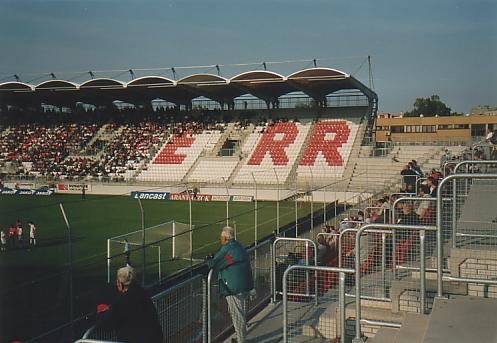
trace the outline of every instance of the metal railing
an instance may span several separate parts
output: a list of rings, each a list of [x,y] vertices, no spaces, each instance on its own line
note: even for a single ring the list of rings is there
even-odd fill
[[[413,196],[409,197],[404,197],[396,199],[392,207],[390,223],[397,224],[399,220],[406,220],[412,223],[417,223],[419,219],[415,211],[416,209],[412,203],[425,201],[429,203],[434,203],[429,205],[429,211],[428,218],[425,218],[426,222],[431,222],[435,223],[435,219],[436,213],[435,209],[436,203],[436,198],[432,197],[424,197]],[[396,278],[397,274],[397,270],[403,266],[397,264],[397,253],[394,253],[392,255],[393,277]],[[406,203],[406,205],[410,206],[408,215],[404,214],[402,219],[399,215],[398,207],[403,204],[401,203]],[[392,238],[392,251],[397,252],[397,233],[394,228]]]
[[[273,302],[275,302],[278,295],[282,295],[282,288],[279,287],[279,282],[282,278],[281,272],[286,267],[297,264],[312,265],[317,265],[317,248],[316,244],[313,240],[305,238],[278,238],[273,242],[272,272],[273,270],[272,285]],[[311,294],[308,281],[306,283],[305,296],[310,297],[314,297],[315,292]],[[309,275],[306,273],[306,279],[309,280]],[[317,290],[317,281],[314,286]]]
[[[203,275],[196,275],[153,296],[152,301],[155,305],[163,332],[165,341],[183,341],[196,342],[200,341],[205,342],[207,327],[207,314],[206,316],[207,296],[206,283]],[[81,338],[85,340],[92,339],[98,342],[107,341],[115,341],[116,337],[116,333],[111,331],[105,330],[96,326],[91,326]]]
[[[355,239],[355,246],[356,252],[360,252],[361,248],[361,242],[360,238],[362,234],[368,230],[383,230],[387,231],[396,230],[414,230],[419,231],[420,245],[420,299],[421,313],[425,313],[425,267],[425,253],[424,249],[425,231],[436,231],[436,227],[431,226],[409,225],[376,224],[366,224],[357,231]],[[355,339],[360,340],[361,338],[361,329],[359,324],[361,317],[361,273],[359,272],[361,269],[360,253],[355,253],[355,270],[357,271],[355,275],[355,283],[356,297],[355,301],[356,309],[356,320],[358,320],[356,326]]]
[[[355,243],[355,239],[359,228],[349,228],[340,232],[338,246],[339,246],[338,261],[338,266],[343,268],[343,259],[344,255],[352,255],[357,256],[362,263],[368,263],[369,258],[376,258],[379,256],[373,252],[375,252],[374,243],[373,244],[373,248],[365,247],[365,243],[369,241],[368,233],[379,234],[381,238],[379,259],[380,275],[379,281],[376,277],[369,284],[369,294],[365,294],[365,291],[361,291],[361,298],[370,300],[387,301],[391,301],[387,296],[387,248],[386,241],[387,235],[392,235],[392,230],[386,230],[370,229],[362,233],[361,235],[363,250],[358,249]],[[344,249],[343,237],[349,233],[353,235],[353,239],[348,241],[347,249]],[[359,269],[359,273],[365,273],[370,269],[362,266]],[[355,297],[357,293],[347,293],[347,296],[351,297]]]
[[[283,275],[283,342],[288,342],[289,336],[289,320],[288,316],[289,306],[289,297],[292,294],[288,292],[288,284],[289,276],[292,272],[297,270],[306,271],[313,271],[316,275],[318,272],[325,273],[339,273],[338,281],[339,293],[338,298],[339,304],[340,332],[340,342],[344,343],[345,341],[346,316],[345,309],[345,274],[352,274],[356,272],[352,269],[346,268],[315,266],[292,265],[286,269]],[[359,319],[356,315],[356,325],[360,325]],[[316,294],[316,299],[318,298],[318,294]]]
[[[466,168],[467,168],[465,172],[467,173],[470,166],[481,165],[496,165],[497,161],[491,160],[466,160],[460,162],[455,165],[453,173],[455,174],[459,172],[459,170],[462,166],[466,166]]]
[[[469,185],[475,182],[475,180],[497,180],[497,174],[474,174],[463,173],[459,174],[453,174],[448,176],[441,180],[438,187],[436,212],[437,216],[436,220],[437,234],[437,296],[443,297],[443,268],[447,260],[444,256],[444,243],[445,239],[452,240],[452,248],[457,248],[457,237],[460,237],[457,227],[457,220],[458,216],[462,210],[464,203],[457,200],[464,199],[469,193],[471,187]],[[496,240],[491,242],[486,242],[485,248],[479,244],[473,248],[476,250],[481,250],[484,248],[489,258],[496,259],[495,253],[490,255],[491,250],[494,251],[497,244]],[[443,207],[443,199],[444,187],[448,188],[448,192],[452,194],[452,207],[449,209]],[[450,212],[451,218],[451,225],[445,227],[442,220],[445,212]],[[464,187],[457,188],[457,181],[464,181]],[[463,161],[460,165],[475,162],[473,161]],[[491,162],[489,161],[477,161],[480,162]],[[489,247],[494,247],[490,250]]]

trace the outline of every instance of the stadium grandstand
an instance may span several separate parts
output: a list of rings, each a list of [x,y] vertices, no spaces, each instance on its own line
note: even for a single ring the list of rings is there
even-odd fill
[[[227,209],[230,201],[253,202],[255,238],[246,244],[252,264],[257,294],[248,300],[249,338],[254,342],[436,342],[491,341],[495,331],[491,315],[497,307],[496,234],[497,178],[494,145],[479,133],[467,140],[407,143],[375,140],[378,95],[373,90],[351,75],[335,69],[313,67],[284,76],[267,70],[249,71],[227,78],[212,74],[193,74],[179,79],[145,75],[127,82],[109,78],[92,78],[81,83],[54,79],[34,85],[18,81],[0,83],[0,157],[2,197],[23,196],[23,189],[30,188],[32,196],[42,188],[59,194],[120,195],[139,197],[141,191],[158,190],[170,199],[189,201],[190,229],[192,233],[192,201],[226,202],[226,223],[237,226]],[[148,284],[167,342],[229,342],[234,331],[213,276],[190,247],[190,265],[176,273]],[[71,322],[33,332],[22,338],[31,342],[73,341],[84,342],[113,342],[114,334],[94,325],[93,313],[75,316],[71,298]],[[258,235],[258,201],[276,202],[276,220],[267,235]],[[280,207],[285,201],[294,212],[290,222],[280,225]],[[467,318],[468,309],[480,313],[479,319]],[[303,205],[310,205],[309,214],[302,216]],[[154,242],[148,246],[160,252],[163,248]],[[73,283],[63,279],[61,288]],[[143,256],[142,274],[147,269]],[[216,234],[225,222],[216,225]]]

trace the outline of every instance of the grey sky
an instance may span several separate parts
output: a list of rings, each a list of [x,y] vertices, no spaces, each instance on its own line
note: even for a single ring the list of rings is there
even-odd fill
[[[368,85],[367,55],[371,55],[375,88],[380,100],[380,110],[392,112],[409,110],[416,97],[438,94],[454,111],[467,112],[474,106],[482,104],[497,105],[497,0],[420,0],[416,1],[302,0],[188,0],[166,1],[94,0],[0,0],[0,83],[17,73],[24,81],[41,82],[37,74],[55,72],[58,77],[82,82],[84,77],[70,72],[78,71],[244,63],[251,62],[318,59],[319,66],[336,68],[354,75]],[[285,75],[311,65],[308,61],[282,64],[269,64],[267,68]],[[221,68],[222,75],[228,77],[257,66],[235,67]],[[199,72],[216,72],[211,69],[201,68],[180,71],[184,74]],[[110,72],[105,75],[125,79],[128,75]],[[154,74],[150,70],[141,74]]]

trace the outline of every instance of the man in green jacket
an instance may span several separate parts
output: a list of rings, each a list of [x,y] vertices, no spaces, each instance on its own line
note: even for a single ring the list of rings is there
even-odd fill
[[[221,294],[226,297],[228,307],[239,343],[246,342],[247,328],[245,314],[245,301],[249,293],[253,288],[253,280],[249,257],[245,249],[239,242],[234,239],[234,229],[228,226],[222,229],[220,239],[221,247],[212,258],[208,260],[208,264],[209,268],[214,269],[218,274],[218,281]]]

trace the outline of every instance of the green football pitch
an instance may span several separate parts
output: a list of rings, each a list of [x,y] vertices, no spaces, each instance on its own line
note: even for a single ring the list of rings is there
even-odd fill
[[[142,213],[138,201],[128,196],[88,196],[83,201],[80,195],[55,195],[46,197],[36,196],[0,196],[0,228],[7,228],[19,219],[23,224],[25,246],[29,236],[27,222],[32,221],[37,225],[37,247],[30,249],[28,247],[11,249],[1,254],[0,266],[8,276],[2,286],[3,290],[9,289],[65,269],[69,264],[69,232],[59,204],[63,204],[71,230],[73,264],[76,275],[93,279],[106,278],[107,239],[112,237],[142,229]],[[276,229],[277,206],[275,202],[258,201],[256,217],[255,212],[255,204],[250,202],[229,202],[229,225],[236,227],[237,239],[247,246],[255,241],[255,221],[257,217],[257,240],[265,237]],[[226,224],[226,202],[196,202],[191,204],[193,231],[192,238],[193,258],[198,261],[217,249],[220,228]],[[188,201],[142,200],[144,227],[150,227],[173,220],[188,225],[190,216]],[[281,226],[295,221],[295,201],[281,201],[279,205],[280,221]],[[163,263],[164,276],[187,265],[179,263]],[[310,214],[309,204],[303,202],[298,205],[297,216],[301,217]],[[132,251],[139,248],[132,245]]]
[[[174,220],[188,225],[190,217],[189,201],[141,200],[143,213],[138,202],[129,196],[103,196],[87,195],[85,201],[79,195],[27,196],[5,196],[0,196],[0,228],[5,229],[19,220],[23,223],[24,243],[22,247],[8,247],[7,251],[0,253],[0,308],[0,319],[9,328],[19,327],[24,338],[41,333],[68,321],[69,299],[73,299],[74,313],[75,318],[93,309],[98,293],[95,289],[103,288],[107,281],[107,239],[116,236],[140,230],[142,226],[142,213],[145,228]],[[226,225],[226,202],[193,202],[191,206],[191,215],[193,227],[192,239],[193,259],[180,260],[170,259],[165,252],[162,256],[162,279],[192,265],[202,262],[206,255],[218,250],[220,229]],[[255,221],[257,217],[257,239],[260,240],[273,232],[277,226],[277,202],[257,201],[257,216],[254,202],[229,202],[229,224],[236,229],[237,239],[247,246],[256,240]],[[279,201],[280,227],[295,222],[296,208],[294,201]],[[157,281],[157,264],[159,258],[153,248],[146,249],[146,271],[142,274],[151,274],[151,282]],[[28,247],[29,234],[28,221],[33,221],[37,228],[37,247]],[[139,265],[142,261],[140,247],[132,246],[132,264],[141,272]],[[310,203],[298,202],[297,217],[307,216],[310,212]],[[69,232],[59,204],[63,205],[71,231],[71,249],[69,249]],[[71,275],[69,271],[71,250],[73,259]],[[37,319],[26,322],[26,315]],[[116,270],[112,270],[112,280]],[[72,285],[72,294],[68,293]]]

